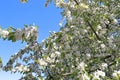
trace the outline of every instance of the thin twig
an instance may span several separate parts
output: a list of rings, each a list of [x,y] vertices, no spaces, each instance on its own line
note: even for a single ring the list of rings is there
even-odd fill
[[[77,5],[78,5],[80,4],[76,1],[78,0],[74,0]]]
[[[93,32],[96,36],[98,40],[101,40],[96,32],[90,22],[87,20],[88,25],[89,25]],[[77,5],[78,5],[80,4],[76,1],[78,0],[74,0]]]
[[[96,32],[88,20],[87,21],[87,22],[90,27],[96,36],[98,40],[101,40]]]
[[[71,72],[69,73],[62,74],[63,76],[67,76],[73,74]]]

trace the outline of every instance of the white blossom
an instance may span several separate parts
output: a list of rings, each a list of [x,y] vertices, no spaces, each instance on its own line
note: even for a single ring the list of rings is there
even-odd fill
[[[15,33],[15,36],[16,40],[21,40],[22,38],[23,31],[19,30],[18,29]]]
[[[39,59],[38,62],[41,66],[47,66],[47,62],[45,60],[41,59]]]
[[[55,60],[55,59],[48,57],[44,60],[49,63],[53,63]]]
[[[73,25],[69,27],[73,28],[76,26]]]
[[[106,63],[102,63],[101,66],[102,69],[106,69],[108,66],[108,64]]]
[[[112,75],[114,76],[112,77],[115,77],[120,76],[120,70],[116,71],[118,70],[115,70]]]
[[[97,27],[98,30],[101,30],[102,28],[99,24]]]
[[[101,77],[105,77],[105,72],[98,70],[94,72],[94,78],[100,80],[101,80],[100,77],[101,75]]]
[[[89,6],[83,3],[80,3],[80,6],[83,8],[87,8],[85,9],[89,8]]]
[[[87,74],[83,74],[82,77],[83,80],[90,80],[90,78]]]
[[[86,54],[86,55],[89,60],[91,58],[91,54],[89,53]]]
[[[59,23],[59,26],[62,27],[62,23]]]
[[[101,44],[101,48],[105,48],[106,47],[105,44]]]
[[[16,69],[12,69],[11,72],[14,72],[12,73],[16,72]]]
[[[103,1],[105,5],[96,0],[96,1],[91,0],[87,1],[81,0],[54,0],[55,6],[58,8],[62,8],[62,14],[63,18],[59,24],[62,27],[58,33],[56,32],[51,32],[51,35],[46,40],[42,41],[42,44],[37,43],[33,43],[35,42],[30,40],[32,38],[36,40],[37,36],[37,28],[33,26],[28,26],[23,29],[17,30],[16,29],[15,34],[16,40],[21,40],[23,36],[22,34],[23,34],[27,41],[31,41],[30,43],[27,43],[27,48],[23,49],[17,54],[10,58],[11,59],[8,65],[7,63],[8,68],[9,67],[14,67],[14,63],[16,63],[17,59],[21,59],[21,56],[24,60],[24,53],[26,57],[26,53],[30,53],[31,54],[27,54],[30,60],[30,67],[35,73],[33,74],[38,75],[40,75],[39,70],[45,71],[45,74],[49,77],[48,73],[53,76],[57,77],[61,79],[69,79],[73,80],[77,78],[76,77],[80,79],[81,80],[90,80],[91,77],[93,77],[93,80],[102,80],[107,76],[107,78],[112,77],[116,77],[120,75],[120,70],[112,70],[115,69],[119,69],[119,63],[118,59],[119,51],[119,43],[118,38],[120,37],[116,37],[113,35],[109,35],[112,33],[118,31],[119,34],[120,30],[117,26],[119,26],[115,24],[119,22],[114,18],[119,14],[115,13],[115,12],[119,10],[118,3],[113,0],[110,4],[108,0],[106,6],[106,1]],[[21,64],[21,66],[18,66],[14,69],[9,69],[13,71],[13,72],[18,71],[29,71],[28,67],[25,66]],[[5,37],[7,37],[9,33],[7,30],[4,30],[0,29],[0,36]],[[114,59],[116,61],[115,65],[109,66],[109,68],[108,69],[108,64],[112,65],[111,64]],[[112,57],[106,58],[105,54],[109,54],[113,56]],[[59,76],[66,73],[71,75],[65,76]],[[74,75],[75,77],[70,78],[72,73],[76,73]],[[100,40],[96,37],[95,31],[100,39]],[[106,29],[108,24],[110,29]],[[112,74],[112,76],[105,75],[108,74]],[[30,73],[34,73],[31,70]],[[37,65],[32,65],[35,63]],[[110,10],[110,14],[109,12],[108,10]],[[109,69],[111,69],[110,71],[109,73]],[[46,0],[49,1],[51,0]],[[48,44],[51,43],[53,44]],[[40,67],[35,67],[38,66]]]
[[[36,37],[37,35],[37,28],[33,26],[29,26],[31,27],[26,27],[24,31],[22,32],[25,34],[25,38],[28,39],[32,36],[32,37]]]
[[[63,1],[61,0],[54,0],[57,7],[62,7]]]
[[[85,69],[86,64],[84,62],[80,62],[78,66],[78,69],[82,70],[86,70]]]
[[[60,56],[62,54],[58,51],[57,51],[54,53],[58,56]]]
[[[15,69],[21,72],[24,71],[29,71],[29,70],[26,66],[22,65],[15,67]],[[14,68],[13,71],[15,71]]]
[[[4,38],[7,38],[9,33],[7,30],[2,30],[0,27],[0,36]]]
[[[119,24],[118,23],[117,19],[115,19],[113,20],[115,24]]]

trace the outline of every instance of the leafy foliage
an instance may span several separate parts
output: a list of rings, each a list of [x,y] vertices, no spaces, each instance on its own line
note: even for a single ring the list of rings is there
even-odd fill
[[[50,80],[120,80],[120,43],[119,45],[120,39],[120,30],[119,25],[117,20],[119,17],[120,1],[118,0],[54,0],[55,6],[58,8],[62,8],[63,10],[62,14],[63,18],[60,24],[61,28],[59,32],[51,32],[51,35],[41,43],[37,43],[37,29],[32,26],[32,27],[29,26],[22,30],[16,30],[9,33],[7,38],[7,34],[5,37],[9,40],[15,41],[20,40],[24,40],[28,43],[27,44],[24,49],[22,49],[16,54],[12,55],[12,56],[8,62],[3,68],[4,71],[19,72],[25,75],[19,80],[24,80],[22,79],[29,80],[43,80],[41,79]],[[23,32],[21,33],[19,38],[18,36],[14,37],[16,33]],[[51,3],[51,0],[47,0],[46,6],[50,1]]]
[[[28,2],[28,0],[19,0],[24,3]]]
[[[3,65],[2,64],[2,60],[0,56],[0,69],[1,69]]]

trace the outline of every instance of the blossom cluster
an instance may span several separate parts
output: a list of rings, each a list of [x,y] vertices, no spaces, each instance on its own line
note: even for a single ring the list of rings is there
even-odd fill
[[[5,30],[2,30],[0,27],[0,37],[4,38],[8,37],[9,31]]]
[[[29,26],[25,27],[23,30],[19,30],[19,29],[15,31],[15,36],[16,40],[21,40],[23,37],[24,35],[25,39],[29,40],[31,36],[32,37],[37,38],[38,33],[37,35],[38,31],[37,33],[37,28],[33,26]]]
[[[16,54],[12,56],[10,60],[4,68],[4,70],[8,71],[9,70],[15,70],[20,72],[24,72],[26,73],[25,77],[29,77],[29,73],[32,77],[45,78],[41,75],[46,75],[46,80],[59,80],[57,79],[64,80],[111,80],[111,78],[116,79],[114,80],[119,80],[120,74],[120,52],[119,48],[120,44],[119,43],[120,37],[119,33],[120,33],[119,25],[117,23],[116,18],[118,14],[117,10],[119,10],[120,5],[117,0],[106,1],[104,0],[102,4],[100,4],[99,0],[98,1],[94,0],[87,0],[89,1],[81,0],[54,0],[56,7],[64,9],[62,13],[63,19],[60,24],[61,27],[59,32],[51,32],[51,35],[46,39],[43,42],[39,43],[35,40],[37,39],[31,41],[31,37],[29,36],[37,36],[37,29],[34,27],[26,27],[22,30],[16,30],[15,32],[16,40],[21,40],[21,38],[24,39],[23,36],[29,41],[30,41],[24,49],[22,49]],[[22,65],[23,64],[17,61],[21,60],[26,63],[26,66]],[[114,33],[117,32],[116,36]],[[19,66],[17,65],[20,64]]]
[[[15,29],[11,30],[7,29],[8,30],[2,30],[0,27],[0,37],[4,38],[5,39],[17,41],[18,40],[22,40],[29,41],[33,39],[34,40],[36,40],[38,35],[38,31],[36,26],[28,26],[23,29]],[[11,28],[10,27],[10,29],[11,29]]]

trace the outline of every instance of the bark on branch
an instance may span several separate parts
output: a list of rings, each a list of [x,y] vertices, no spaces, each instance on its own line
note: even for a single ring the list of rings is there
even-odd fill
[[[93,32],[99,41],[100,40],[101,40],[96,32],[93,27],[89,21],[87,21],[88,24]]]
[[[80,4],[76,1],[78,0],[74,0],[77,5],[78,5]]]
[[[87,19],[87,22],[93,32],[99,41],[100,40],[101,40],[99,36],[98,35],[89,21]],[[80,4],[76,1],[78,0],[74,0],[74,2],[78,5]]]

